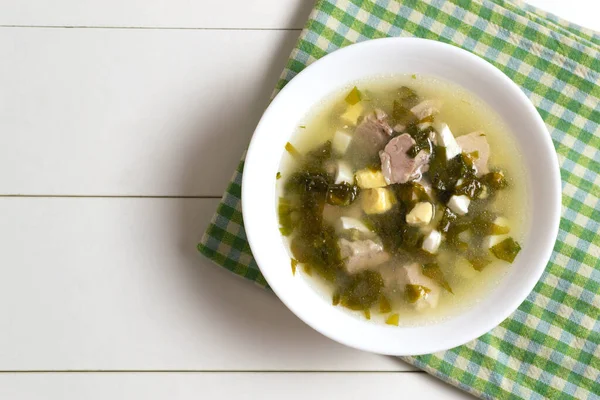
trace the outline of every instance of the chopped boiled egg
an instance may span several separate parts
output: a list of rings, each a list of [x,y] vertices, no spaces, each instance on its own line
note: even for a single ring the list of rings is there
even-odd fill
[[[425,236],[422,246],[423,250],[427,251],[428,253],[435,254],[438,250],[441,243],[441,239],[442,237],[440,232],[436,230],[432,230],[430,233]]]
[[[481,192],[478,197],[480,199],[485,199],[489,197],[489,194],[487,186],[483,186]]]
[[[494,219],[493,224],[500,227],[509,228],[510,226],[508,219],[504,217],[499,216]]]
[[[361,102],[359,102],[356,104],[348,106],[346,110],[340,117],[342,121],[350,125],[356,125],[360,116],[363,114],[364,108]]]
[[[410,225],[420,226],[428,224],[431,220],[433,216],[433,207],[431,203],[427,202],[418,202],[413,208],[406,216],[406,222]]]
[[[363,223],[358,219],[350,217],[344,216],[340,218],[340,224],[339,224],[342,230],[348,230],[355,229],[362,232],[367,233],[371,232],[370,231],[364,223]]]
[[[351,166],[346,162],[342,161],[338,161],[337,166],[337,171],[336,176],[335,183],[338,184],[345,182],[350,184],[354,183],[354,175]]]
[[[452,211],[458,215],[463,215],[467,214],[470,203],[470,199],[466,195],[462,195],[458,196],[457,195],[453,195],[448,202],[448,206]]]
[[[407,293],[411,303],[413,303],[417,310],[421,310],[429,308],[435,308],[438,303],[440,291],[440,286],[434,281],[423,274],[421,265],[414,263],[403,266],[405,274],[405,280],[407,284],[405,287],[405,291],[409,291],[413,293]]]
[[[370,188],[372,189],[364,190],[361,194],[361,205],[365,213],[370,214],[378,214],[383,213],[389,210],[393,206],[395,199],[391,191],[385,188]]]
[[[445,147],[446,151],[446,157],[448,161],[453,158],[462,153],[461,148],[456,141],[454,137],[447,124],[443,123],[438,126],[437,133],[437,142],[439,146]]]
[[[419,130],[424,130],[431,127],[432,125],[432,123],[430,122],[422,122],[416,125]]]
[[[397,124],[393,127],[393,131],[399,133],[404,132],[404,131],[406,128],[406,126],[401,124]]]
[[[352,135],[347,132],[341,130],[335,131],[332,141],[332,148],[334,152],[341,155],[345,154],[352,140]]]
[[[383,173],[379,171],[372,170],[367,168],[357,171],[355,177],[356,177],[357,185],[362,189],[367,189],[383,187],[387,186]]]
[[[490,249],[492,247],[506,239],[509,235],[489,235],[491,236],[486,236],[483,240],[482,244],[484,248]]]

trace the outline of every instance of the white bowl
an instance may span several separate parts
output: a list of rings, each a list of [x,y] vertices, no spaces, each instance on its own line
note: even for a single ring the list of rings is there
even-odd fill
[[[417,355],[435,352],[461,345],[486,333],[507,318],[525,299],[539,279],[551,254],[558,231],[561,200],[561,184],[556,154],[544,122],[523,92],[499,70],[479,57],[456,47],[438,42],[411,38],[386,38],[359,43],[339,50],[317,61],[296,76],[279,94],[268,107],[256,129],[247,154],[243,175],[242,204],[245,229],[254,256],[262,273],[273,290],[292,312],[317,331],[345,345],[372,352],[391,355]],[[528,184],[531,208],[531,227],[525,238],[523,248],[508,273],[492,293],[475,306],[461,314],[432,325],[409,327],[387,326],[355,317],[340,307],[335,307],[304,282],[291,274],[290,258],[278,229],[276,177],[284,147],[300,122],[315,104],[353,81],[372,76],[405,73],[437,76],[460,85],[481,98],[498,113],[516,136],[516,141],[524,156],[526,168],[530,177]]]

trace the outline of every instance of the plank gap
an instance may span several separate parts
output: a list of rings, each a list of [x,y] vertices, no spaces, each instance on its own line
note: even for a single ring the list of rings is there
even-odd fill
[[[298,32],[302,31],[302,28],[267,28],[245,27],[182,27],[170,26],[166,27],[138,26],[126,26],[92,25],[88,26],[84,25],[66,25],[62,26],[56,25],[10,25],[2,24],[0,28],[22,28],[27,29],[31,28],[48,29],[96,29],[119,30],[187,30],[210,31],[271,31],[294,32]]]
[[[222,195],[215,196],[209,195],[191,196],[163,195],[74,195],[52,194],[0,194],[0,198],[72,198],[121,198],[128,199],[126,198],[143,199],[221,199]]]
[[[410,373],[425,374],[425,372],[420,370],[399,371],[395,370],[228,370],[224,369],[210,370],[177,370],[173,369],[161,370],[133,370],[129,369],[121,370],[117,369],[113,370],[109,370],[0,370],[0,374],[17,373],[28,374],[47,373],[51,374],[56,373],[250,373],[295,374],[326,373],[333,373],[346,374],[344,373],[369,374],[388,373],[399,374]]]

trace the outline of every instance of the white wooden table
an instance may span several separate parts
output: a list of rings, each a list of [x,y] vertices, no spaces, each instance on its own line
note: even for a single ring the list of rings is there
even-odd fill
[[[313,1],[297,0],[0,0],[0,399],[146,399],[251,398],[277,399],[386,398],[464,398],[468,396],[395,359],[352,350],[322,337],[299,321],[272,295],[214,266],[194,250],[246,145],[311,8]],[[596,0],[531,1],[568,18],[600,30]]]

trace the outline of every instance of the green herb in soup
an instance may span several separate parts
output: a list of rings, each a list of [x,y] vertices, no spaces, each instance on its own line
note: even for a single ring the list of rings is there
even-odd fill
[[[278,210],[281,234],[288,239],[292,258],[292,274],[300,264],[305,273],[326,284],[334,305],[361,312],[368,320],[374,315],[383,315],[381,322],[397,326],[406,318],[431,314],[431,310],[444,309],[444,303],[455,304],[458,297],[473,298],[485,284],[486,272],[514,262],[520,250],[521,227],[515,207],[523,212],[525,201],[519,197],[521,182],[510,174],[515,171],[502,149],[511,147],[509,138],[491,141],[488,133],[495,131],[483,122],[486,116],[475,116],[477,100],[460,98],[453,90],[436,90],[440,82],[413,76],[407,78],[405,85],[357,85],[320,113],[320,123],[308,123],[286,147],[288,164],[283,163],[277,178],[280,195]]]

